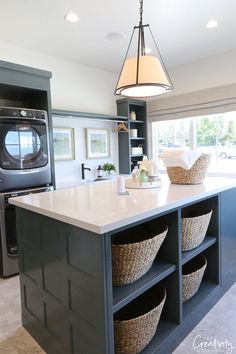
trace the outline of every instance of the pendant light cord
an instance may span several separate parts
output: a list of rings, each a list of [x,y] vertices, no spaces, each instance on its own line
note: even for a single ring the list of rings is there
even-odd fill
[[[142,25],[142,21],[143,7],[143,0],[140,0],[140,8],[139,12],[140,14],[140,18],[139,25]]]
[[[140,4],[140,8],[139,11],[140,15],[139,26],[139,40],[140,44],[138,56],[139,55],[145,56],[143,55],[147,54],[145,52],[145,40],[144,36],[143,21],[142,14],[143,16],[143,0],[139,0]]]

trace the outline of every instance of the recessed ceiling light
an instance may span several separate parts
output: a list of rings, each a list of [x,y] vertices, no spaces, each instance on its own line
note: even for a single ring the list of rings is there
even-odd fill
[[[111,32],[107,34],[106,37],[108,39],[112,41],[119,41],[124,39],[124,35],[120,33],[116,32]]]
[[[209,21],[206,25],[206,27],[210,29],[214,28],[218,26],[218,22],[214,20]]]
[[[64,16],[64,17],[66,21],[74,23],[78,21],[78,16],[77,14],[73,12],[69,12],[69,13]]]

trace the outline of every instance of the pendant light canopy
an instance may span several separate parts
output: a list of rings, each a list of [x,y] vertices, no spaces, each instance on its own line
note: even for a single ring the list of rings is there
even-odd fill
[[[128,97],[147,97],[159,95],[169,92],[173,89],[173,86],[162,59],[149,25],[143,25],[142,21],[143,5],[143,0],[140,0],[140,16],[139,25],[134,27],[130,41],[123,64],[115,91],[115,95],[122,95]],[[137,35],[137,48],[135,48],[136,56],[129,56],[135,35]],[[151,40],[152,50],[150,48],[149,43],[147,44],[147,33],[148,33]],[[154,49],[157,53],[157,56],[148,54],[149,52],[153,53]]]

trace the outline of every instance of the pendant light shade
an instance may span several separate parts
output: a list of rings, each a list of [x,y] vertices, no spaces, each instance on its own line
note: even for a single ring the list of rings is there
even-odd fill
[[[173,86],[166,69],[157,46],[151,31],[149,25],[142,25],[142,0],[140,0],[140,17],[139,26],[134,27],[130,42],[128,48],[115,91],[115,95],[122,95],[128,97],[149,97],[163,94],[172,90]],[[145,54],[148,52],[144,32],[145,29],[149,29],[153,46],[157,53],[157,56]],[[136,51],[137,55],[128,57],[135,31],[138,33],[138,41]],[[149,52],[151,48],[148,46]]]

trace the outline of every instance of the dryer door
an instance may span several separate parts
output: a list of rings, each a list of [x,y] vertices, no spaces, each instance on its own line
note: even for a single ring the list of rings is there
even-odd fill
[[[11,170],[19,170],[36,168],[46,166],[48,162],[48,153],[47,130],[47,126],[45,122],[32,120],[13,119],[1,118],[0,121],[0,165],[2,169]]]

